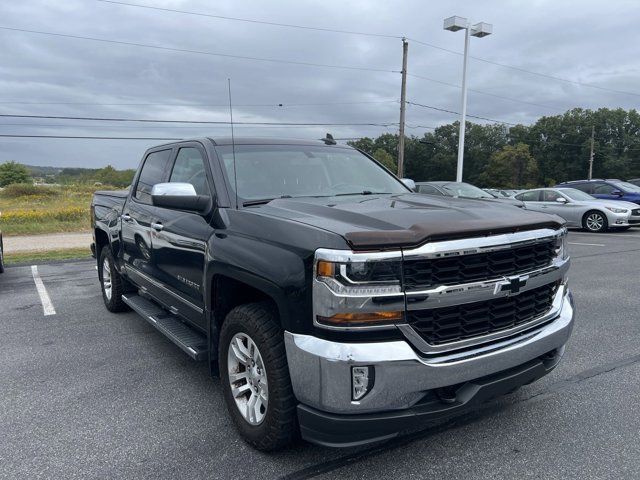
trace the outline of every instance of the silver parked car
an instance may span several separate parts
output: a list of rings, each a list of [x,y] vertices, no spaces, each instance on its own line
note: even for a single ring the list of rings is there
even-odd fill
[[[473,185],[464,182],[442,181],[432,181],[430,182],[415,182],[415,191],[419,193],[442,196],[466,198],[475,199],[492,202],[505,204],[515,206],[520,208],[524,208],[524,204],[516,199],[507,197],[493,195]]]
[[[599,199],[579,190],[571,188],[540,188],[526,191],[513,197],[524,202],[526,209],[559,215],[566,220],[569,227],[580,227],[593,232],[603,232],[610,228],[627,229],[631,226],[640,224],[640,207],[635,203],[620,201]]]

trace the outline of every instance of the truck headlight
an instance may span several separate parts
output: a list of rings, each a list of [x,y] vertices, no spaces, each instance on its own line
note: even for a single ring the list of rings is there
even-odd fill
[[[566,227],[562,230],[561,234],[556,237],[556,243],[555,250],[556,258],[559,258],[565,261],[568,257],[567,244],[566,239],[567,241],[567,231]]]
[[[313,288],[314,323],[323,328],[346,330],[350,329],[393,328],[394,324],[403,323],[405,306],[401,283],[402,273],[401,254],[389,255],[382,253],[363,253],[331,251],[327,253],[318,251],[315,258]]]
[[[401,263],[397,261],[388,261],[334,262],[323,260],[319,260],[316,265],[316,278],[338,293],[374,294],[401,293]]]

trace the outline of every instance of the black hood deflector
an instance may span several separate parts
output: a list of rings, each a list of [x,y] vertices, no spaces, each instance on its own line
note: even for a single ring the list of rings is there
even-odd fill
[[[260,213],[289,219],[324,229],[342,236],[353,250],[393,249],[415,247],[431,241],[447,240],[478,236],[484,236],[543,228],[560,228],[565,221],[557,216],[524,210],[516,207],[495,202],[455,198],[442,198],[416,194],[401,194],[403,195],[369,196],[345,197],[278,199],[260,207]]]

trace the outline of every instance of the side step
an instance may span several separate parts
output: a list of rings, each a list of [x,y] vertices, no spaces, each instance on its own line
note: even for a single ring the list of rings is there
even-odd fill
[[[208,351],[206,337],[194,329],[185,324],[176,316],[166,311],[151,301],[137,294],[122,295],[123,301],[190,356],[192,358],[197,361],[206,360]]]

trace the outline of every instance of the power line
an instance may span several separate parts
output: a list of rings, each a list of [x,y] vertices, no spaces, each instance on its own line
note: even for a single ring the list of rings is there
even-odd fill
[[[124,41],[59,33],[0,26],[1,30],[11,31],[75,39],[121,45],[147,48],[168,51],[213,56],[236,59],[277,63],[326,68],[389,73],[401,73],[398,71],[367,67],[326,64],[258,57],[246,56],[196,50],[178,48]]]
[[[192,107],[224,107],[224,104],[180,103],[106,103],[84,102],[44,102],[22,101],[0,101],[0,104],[35,105],[68,105],[91,106],[169,106]],[[326,106],[349,105],[371,104],[398,103],[398,99],[388,99],[390,100],[366,101],[342,102],[302,103],[275,103],[253,104],[242,104],[234,105],[237,107],[265,107],[284,108],[304,106]]]
[[[68,120],[100,121],[123,122],[165,123],[177,123],[217,125],[229,125],[230,121],[208,121],[186,120],[145,119],[127,118],[86,117],[70,116],[36,115],[8,114],[0,114],[0,118],[28,118],[45,119]],[[364,122],[358,123],[304,122],[253,122],[241,121],[239,122],[234,122],[234,125],[266,125],[289,126],[382,126],[387,127],[399,124],[396,122],[388,122],[378,123]]]
[[[129,3],[111,0],[96,0],[103,3],[108,3],[131,7],[134,7],[173,13],[227,20],[249,23],[308,30],[354,35],[397,39],[401,39],[402,36],[388,34],[372,33],[368,32],[344,30],[321,27],[308,26],[295,24],[281,23],[251,19],[218,15],[160,7],[140,4]]]
[[[460,115],[460,112],[458,112],[444,108],[427,105],[414,102],[407,101],[406,103],[412,105],[418,106],[424,108],[443,112],[458,115]],[[515,126],[519,124],[508,122],[502,121],[482,116],[467,114],[468,117],[483,120],[489,121],[495,123],[507,125],[511,126]]]
[[[562,108],[518,99],[504,96],[480,90],[469,88],[466,90],[476,93],[492,97],[506,100],[518,103],[526,104],[559,111],[565,111],[566,109]],[[408,76],[455,88],[460,89],[462,88],[461,85],[456,84],[439,80],[432,78],[420,75],[408,73]]]
[[[81,139],[104,140],[161,140],[165,141],[172,140],[182,140],[182,138],[149,137],[120,137],[98,136],[74,136],[52,135],[24,135],[4,134],[0,134],[0,137],[9,138],[39,138],[62,139]]]
[[[133,128],[140,129],[185,129],[190,130],[197,129],[226,128],[227,125],[212,126],[208,125],[199,126],[197,125],[186,126],[166,125],[155,125],[151,126],[143,125],[91,125],[69,124],[52,124],[30,123],[0,123],[0,127],[13,127],[17,126],[24,127],[49,128],[69,128],[88,129],[86,128],[113,129],[122,128],[129,129]],[[240,128],[281,129],[287,129],[291,128],[302,129],[318,128],[318,125],[237,125],[234,120],[234,127]],[[386,124],[379,127],[386,128]]]
[[[351,31],[304,25],[273,22],[250,19],[209,14],[204,13],[159,7],[141,4],[123,2],[112,0],[96,0],[102,3],[108,3],[125,6],[196,16],[274,26],[281,27],[328,32],[364,36],[398,39],[406,38],[415,43],[445,52],[461,56],[463,53],[458,51],[420,40],[404,35],[396,35],[357,31]],[[485,63],[540,77],[581,86],[625,95],[640,96],[640,93],[615,89],[569,79],[558,76],[526,69],[521,67],[470,55],[470,58]]]

